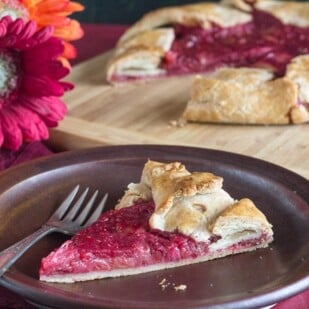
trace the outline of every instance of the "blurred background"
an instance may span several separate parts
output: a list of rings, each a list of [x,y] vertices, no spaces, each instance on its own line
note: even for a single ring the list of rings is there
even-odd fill
[[[102,53],[113,48],[119,38],[127,28],[130,25],[137,21],[146,13],[152,10],[162,7],[189,4],[201,2],[219,2],[222,0],[75,0],[85,6],[85,10],[84,11],[71,15],[72,18],[76,19],[82,23],[85,34],[83,38],[72,43],[78,49],[78,59],[72,60],[72,64],[88,59],[100,53]],[[104,25],[104,30],[102,30],[102,25]]]
[[[81,13],[75,14],[74,18],[75,18],[82,22],[91,23],[125,24],[131,24],[136,21],[145,13],[156,8],[167,6],[171,6],[185,4],[202,2],[204,0],[134,0],[76,0],[85,6],[85,10]],[[213,0],[210,2],[217,2],[219,1]],[[309,0],[302,0],[307,1]]]
[[[92,23],[124,24],[131,24],[136,21],[145,13],[156,8],[167,6],[179,5],[184,4],[201,2],[203,0],[190,0],[192,1],[184,0],[76,0],[85,6],[85,10],[73,16],[81,22]]]

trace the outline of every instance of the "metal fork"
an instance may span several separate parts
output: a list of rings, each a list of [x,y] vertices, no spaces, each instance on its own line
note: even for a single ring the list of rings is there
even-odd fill
[[[107,199],[107,195],[106,193],[100,203],[95,207],[94,211],[90,214],[92,207],[94,204],[99,191],[96,191],[91,197],[85,207],[81,211],[81,207],[84,202],[88,192],[89,188],[85,189],[79,198],[72,207],[70,207],[79,189],[79,185],[77,185],[48,220],[42,227],[30,235],[9,247],[1,252],[0,253],[0,277],[17,261],[31,246],[46,235],[55,232],[60,232],[66,234],[73,235],[79,230],[93,223],[101,214]]]

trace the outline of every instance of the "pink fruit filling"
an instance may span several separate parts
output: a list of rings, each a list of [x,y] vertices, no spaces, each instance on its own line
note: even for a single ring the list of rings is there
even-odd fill
[[[62,275],[66,274],[85,273],[93,271],[105,271],[117,269],[142,267],[143,266],[169,262],[175,262],[186,259],[193,259],[207,254],[209,250],[209,244],[218,240],[217,236],[212,236],[208,242],[197,242],[188,236],[178,233],[160,231],[151,229],[148,223],[150,216],[154,210],[154,206],[153,202],[144,202],[133,206],[106,212],[92,225],[76,234],[72,239],[67,241],[59,248],[55,250],[42,260],[40,271],[41,276]],[[231,247],[230,250],[233,251],[240,247],[247,247],[254,244],[255,245],[262,241],[263,238],[238,243],[236,247]]]
[[[162,65],[165,70],[171,75],[180,74],[184,74],[192,72],[203,72],[215,69],[222,66],[237,67],[245,66],[248,67],[271,67],[279,76],[284,75],[286,66],[293,58],[299,55],[309,53],[309,28],[303,28],[291,25],[285,25],[280,20],[265,12],[257,10],[253,10],[253,20],[248,23],[228,28],[224,28],[214,25],[211,29],[207,30],[200,27],[188,27],[181,25],[175,25],[176,38],[172,45],[171,50],[167,53]]]
[[[108,270],[120,268],[136,267],[168,261],[177,261],[181,259],[193,258],[208,250],[208,243],[203,243],[197,244],[192,238],[176,233],[171,233],[155,230],[151,230],[148,223],[150,216],[154,209],[154,202],[148,202],[117,210],[112,210],[105,213],[94,224],[75,235],[72,239],[67,241],[58,249],[42,260],[40,275],[46,275],[58,273],[73,273],[86,272],[98,270]]]

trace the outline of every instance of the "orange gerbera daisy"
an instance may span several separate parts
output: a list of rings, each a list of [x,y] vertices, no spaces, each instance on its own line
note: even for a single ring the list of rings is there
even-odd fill
[[[31,20],[35,21],[39,29],[40,29],[46,26],[54,26],[54,31],[53,35],[63,40],[64,46],[64,52],[61,58],[63,63],[69,65],[67,59],[71,59],[75,58],[77,53],[75,47],[68,42],[78,39],[82,37],[84,33],[78,21],[70,18],[68,16],[75,12],[81,11],[85,8],[81,4],[68,0],[0,0],[0,18],[9,15],[14,19],[21,18],[26,21]]]
[[[29,19],[36,21],[39,29],[46,26],[54,26],[54,31],[53,35],[59,38],[63,39],[65,47],[63,57],[67,59],[72,59],[76,57],[76,51],[75,47],[68,42],[81,38],[84,34],[79,22],[75,20],[68,17],[70,15],[75,12],[81,11],[85,8],[81,4],[68,0],[19,0],[22,5],[27,9],[29,15]]]

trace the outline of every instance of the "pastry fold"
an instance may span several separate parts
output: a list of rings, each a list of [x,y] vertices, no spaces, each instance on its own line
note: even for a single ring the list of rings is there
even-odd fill
[[[250,199],[245,198],[238,201],[234,199],[222,188],[223,182],[223,178],[208,172],[189,172],[181,162],[163,163],[149,160],[145,165],[142,174],[140,184],[130,184],[124,195],[116,207],[116,209],[130,206],[141,200],[148,200],[153,199],[155,206],[155,211],[151,216],[149,222],[151,228],[171,232],[179,232],[193,238],[197,241],[209,241],[213,235],[221,237],[222,241],[217,242],[216,246],[242,237],[245,239],[257,234],[261,235],[263,234],[272,235],[272,231],[271,226],[264,215],[254,204]],[[138,188],[148,188],[147,198],[143,193],[138,193]]]
[[[294,25],[302,27],[309,27],[309,3],[302,1],[288,1],[266,0],[255,0],[253,2],[255,8],[265,11],[271,14],[286,24]],[[252,11],[252,5],[249,5],[247,1],[243,0],[224,0],[220,2],[222,3],[240,9],[244,11]]]

